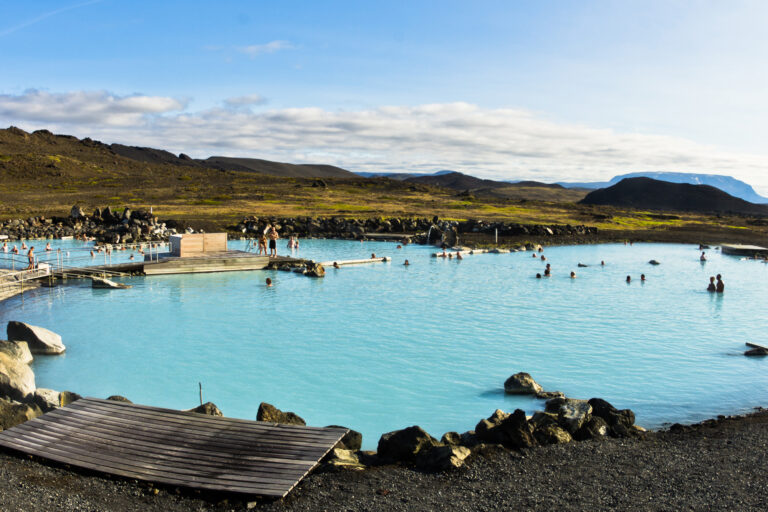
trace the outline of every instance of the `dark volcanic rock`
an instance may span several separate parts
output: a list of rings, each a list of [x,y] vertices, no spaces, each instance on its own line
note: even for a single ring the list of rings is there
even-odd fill
[[[292,412],[284,412],[278,409],[274,406],[268,403],[262,402],[259,407],[257,414],[257,421],[261,421],[275,423],[301,425],[306,425],[306,422],[299,416]]]
[[[420,427],[416,426],[412,426],[407,428],[383,434],[379,440],[377,452],[381,458],[397,462],[414,462],[418,453],[423,450],[438,446],[440,443]]]

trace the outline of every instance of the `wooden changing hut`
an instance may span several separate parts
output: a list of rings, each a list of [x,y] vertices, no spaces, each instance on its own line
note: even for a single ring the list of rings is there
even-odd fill
[[[227,237],[226,233],[198,233],[196,234],[179,234],[170,236],[170,252],[173,257],[196,257],[208,253],[227,252]]]
[[[195,234],[172,235],[170,239],[170,252],[154,256],[149,255],[145,256],[143,272],[147,275],[191,273],[254,270],[264,269],[269,263],[269,258],[265,256],[260,256],[250,252],[235,250],[228,250],[226,233],[199,233]]]

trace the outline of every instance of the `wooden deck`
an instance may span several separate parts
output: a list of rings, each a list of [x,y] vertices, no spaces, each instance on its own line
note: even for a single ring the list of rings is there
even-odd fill
[[[284,497],[346,433],[347,429],[304,427],[209,416],[194,413],[91,398],[85,398],[0,433],[0,446],[66,464],[124,477],[191,488],[270,497]]]
[[[208,253],[203,255],[190,257],[177,257],[169,255],[159,255],[159,260],[155,261],[144,260],[144,273],[148,275],[217,272],[227,271],[260,270],[266,268],[270,259],[266,256],[260,256],[253,253],[241,251],[225,251]]]
[[[768,248],[754,245],[726,244],[721,244],[721,250],[722,254],[746,256],[754,257],[755,256],[768,256]]]

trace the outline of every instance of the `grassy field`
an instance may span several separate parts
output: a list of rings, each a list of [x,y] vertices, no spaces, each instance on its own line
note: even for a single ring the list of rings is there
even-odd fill
[[[25,134],[0,129],[0,217],[65,216],[74,204],[80,205],[87,211],[108,205],[114,208],[151,208],[162,219],[173,219],[199,223],[209,229],[236,224],[245,216],[342,216],[351,217],[438,216],[445,219],[478,219],[541,224],[584,224],[596,226],[602,231],[621,232],[663,231],[705,227],[711,230],[743,230],[764,237],[767,228],[748,218],[677,213],[672,215],[575,204],[585,192],[537,187],[510,188],[493,194],[462,194],[453,190],[387,179],[329,179],[283,178],[242,171],[224,171],[174,165],[145,163],[116,155],[99,143],[46,133]]]

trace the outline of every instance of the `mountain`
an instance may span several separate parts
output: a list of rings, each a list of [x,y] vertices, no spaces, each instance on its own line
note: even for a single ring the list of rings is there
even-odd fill
[[[183,153],[177,156],[167,151],[146,147],[127,146],[119,144],[110,144],[109,149],[116,154],[137,161],[154,164],[168,164],[180,166],[205,168],[221,170],[255,172],[268,175],[284,177],[323,178],[355,178],[356,174],[341,168],[329,165],[315,164],[291,164],[251,158],[244,158],[213,156],[206,159],[193,159]]]
[[[356,172],[356,175],[367,178],[387,178],[397,180],[406,180],[414,177],[433,176],[437,176],[454,172],[449,170],[443,170],[432,173],[403,173],[381,172]]]
[[[673,183],[644,177],[624,178],[614,185],[591,192],[579,203],[583,204],[606,205],[639,209],[687,211],[705,213],[733,213],[755,215],[768,215],[768,205],[750,203],[709,185],[693,185],[685,183]]]
[[[607,182],[559,182],[559,184],[567,188],[577,188],[598,189],[612,186],[626,178],[645,177],[675,183],[685,183],[695,185],[709,185],[717,188],[731,195],[753,203],[763,204],[768,203],[768,198],[758,195],[750,185],[732,177],[723,175],[665,172],[637,172],[616,176]]]
[[[319,164],[290,164],[250,158],[241,158],[214,156],[207,159],[196,161],[207,167],[223,170],[256,172],[269,175],[285,177],[320,178],[356,178],[357,174],[335,166]]]
[[[409,177],[404,180],[425,185],[437,186],[462,191],[466,190],[491,189],[511,186],[509,183],[478,178],[473,176],[458,172],[451,171],[437,174]]]

